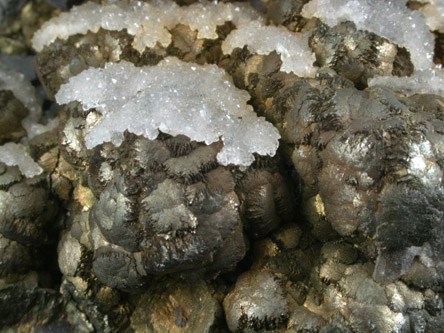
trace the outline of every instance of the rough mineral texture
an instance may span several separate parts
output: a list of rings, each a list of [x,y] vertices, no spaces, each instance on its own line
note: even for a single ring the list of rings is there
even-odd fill
[[[27,177],[31,178],[40,174],[43,172],[43,169],[37,164],[34,161],[27,153],[24,149],[24,147],[14,143],[6,143],[0,147],[0,161],[8,166],[18,166],[21,172]]]
[[[308,77],[313,77],[315,73],[316,69],[313,65],[315,58],[308,44],[309,33],[292,33],[282,27],[263,26],[259,21],[253,21],[248,24],[236,29],[228,35],[222,45],[222,49],[225,54],[230,54],[236,48],[242,48],[246,45],[251,52],[263,55],[267,55],[274,51],[280,54],[282,62],[281,70],[288,73],[291,72],[299,76]]]
[[[17,141],[26,134],[25,130],[21,124],[24,118],[27,116],[29,112],[20,101],[15,97],[11,91],[4,91],[0,91],[0,113],[0,143],[2,144],[8,141]]]
[[[90,69],[70,79],[68,83],[62,86],[55,97],[59,104],[66,104],[73,101],[81,102],[85,111],[94,108],[102,114],[102,118],[85,137],[86,148],[90,149],[104,142],[111,142],[118,147],[122,143],[125,130],[152,140],[156,139],[160,131],[174,136],[184,135],[192,140],[204,142],[209,145],[222,139],[223,148],[217,155],[218,162],[224,165],[230,164],[248,166],[254,161],[253,153],[273,156],[278,146],[279,133],[271,124],[256,116],[247,102],[250,97],[247,93],[234,87],[229,76],[216,66],[201,66],[187,64],[175,58],[167,58],[155,66],[137,68],[132,63],[122,62],[118,64],[106,63],[104,69]],[[90,86],[98,86],[97,94],[91,94]],[[182,126],[187,122],[191,126]]]
[[[432,61],[442,62],[441,1],[321,0],[182,1],[84,1],[34,0],[13,2],[0,0],[0,46],[1,52],[0,93],[0,331],[65,332],[443,332],[444,322],[444,121],[443,72]],[[28,72],[32,56],[38,81]]]
[[[316,208],[317,213],[309,216],[315,228],[319,220],[326,220],[341,236],[354,236],[357,242],[367,247],[370,243],[378,259],[374,278],[382,280],[397,278],[409,268],[414,257],[418,256],[434,266],[441,262],[441,230],[444,222],[441,202],[442,190],[442,175],[441,156],[443,138],[439,128],[442,117],[442,97],[434,95],[419,95],[409,98],[398,96],[389,89],[377,87],[363,91],[357,90],[350,81],[345,80],[330,70],[318,74],[319,80],[307,81],[287,80],[272,71],[266,72],[258,79],[245,75],[249,80],[245,83],[254,93],[271,82],[281,87],[272,98],[258,94],[258,104],[263,97],[264,111],[280,128],[283,139],[288,145],[288,156],[307,189],[305,198],[308,209]],[[266,63],[273,60],[262,58],[263,68],[267,71]],[[385,257],[396,252],[397,259]],[[246,61],[259,61],[253,57]]]
[[[410,75],[413,71],[413,65],[410,60],[409,54],[404,48],[400,48],[392,42],[368,31],[358,30],[352,22],[339,23],[334,27],[329,27],[322,23],[317,25],[310,39],[310,45],[316,55],[316,59],[320,66],[324,67],[333,68],[337,73],[353,82],[359,87],[365,87],[368,80],[377,75],[381,77],[392,75],[397,77]]]
[[[398,45],[407,49],[411,55],[413,63],[417,69],[424,69],[429,67],[432,62],[434,43],[433,36],[429,30],[422,15],[419,12],[410,10],[400,1],[362,0],[364,1],[352,0],[337,0],[333,1],[323,0],[312,0],[302,8],[302,15],[309,18],[316,17],[320,19],[331,27],[335,26],[344,21],[351,21],[355,23],[358,29],[368,31],[390,40]]]
[[[204,5],[198,3],[184,7],[180,7],[171,0],[146,2],[132,0],[127,3],[123,1],[112,0],[103,5],[90,2],[74,8],[69,14],[65,13],[46,23],[34,36],[32,41],[35,51],[42,51],[43,47],[52,43],[58,38],[65,39],[72,35],[85,33],[89,31],[96,32],[101,28],[106,30],[117,31],[127,29],[128,33],[135,36],[133,44],[134,48],[142,53],[146,47],[154,47],[158,41],[164,47],[169,45],[172,39],[168,30],[178,24],[188,25],[193,30],[198,30],[198,38],[217,39],[216,27],[227,21],[231,21],[236,25],[240,25],[253,19],[259,19],[258,15],[249,7],[242,4],[215,4],[210,2]]]

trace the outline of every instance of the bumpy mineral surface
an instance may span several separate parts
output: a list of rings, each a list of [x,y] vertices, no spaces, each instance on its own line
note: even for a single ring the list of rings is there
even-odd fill
[[[0,331],[65,332],[443,332],[444,322],[444,82],[442,42],[444,6],[440,0],[425,1],[339,0],[164,1],[108,0],[86,1],[0,0],[0,169]]]

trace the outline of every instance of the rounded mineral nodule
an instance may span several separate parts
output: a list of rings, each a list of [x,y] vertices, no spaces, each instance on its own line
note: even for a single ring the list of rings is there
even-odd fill
[[[151,275],[161,275],[202,269],[212,274],[233,269],[244,256],[247,249],[243,232],[242,213],[250,230],[263,234],[273,230],[279,223],[282,217],[274,203],[291,209],[290,202],[285,202],[282,197],[287,190],[280,176],[269,171],[254,168],[250,171],[244,172],[218,165],[216,156],[221,144],[214,144],[210,146],[194,143],[183,137],[164,136],[154,141],[129,135],[121,147],[113,148],[107,144],[95,150],[91,160],[94,167],[90,178],[102,180],[95,189],[99,200],[92,207],[89,218],[91,243],[94,249],[93,270],[100,280],[110,286],[127,290],[136,289]],[[263,213],[245,209],[238,210],[241,204],[251,208],[253,203],[265,200],[271,200],[271,206],[260,207]],[[257,193],[247,188],[245,184],[255,187],[259,186]],[[260,188],[268,189],[263,200],[264,193]]]
[[[44,260],[40,255],[39,250],[44,249],[53,241],[49,239],[49,234],[55,228],[51,225],[56,217],[58,209],[56,203],[51,196],[44,179],[37,180],[23,179],[16,167],[7,167],[0,162],[0,236],[2,240],[1,265],[1,276],[4,277],[10,274],[22,274],[39,267]]]
[[[227,295],[224,300],[224,307],[227,323],[229,328],[232,332],[243,331],[250,331],[273,330],[281,328],[286,322],[288,314],[288,306],[282,290],[279,283],[271,273],[258,271],[250,271],[241,275],[237,280],[234,290]]]

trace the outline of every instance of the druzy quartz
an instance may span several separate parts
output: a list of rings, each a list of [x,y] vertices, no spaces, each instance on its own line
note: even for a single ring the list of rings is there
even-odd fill
[[[22,122],[23,127],[26,129],[29,139],[47,130],[44,125],[38,124],[42,113],[41,106],[41,100],[37,95],[35,89],[23,74],[10,69],[0,63],[0,90],[10,90],[16,98],[29,110],[29,114]]]
[[[310,32],[302,33],[291,32],[283,27],[266,26],[258,21],[253,21],[231,32],[222,45],[222,49],[225,54],[230,54],[234,48],[242,48],[245,44],[253,52],[262,55],[267,55],[274,51],[280,54],[282,62],[281,70],[288,73],[292,72],[297,75],[303,77],[315,77],[316,69],[313,65],[316,59],[314,54],[309,47],[308,42]]]
[[[217,26],[229,21],[233,22],[237,27],[254,19],[261,19],[247,4],[230,4],[209,2],[203,3],[197,3],[189,6],[181,7],[171,0],[161,1],[153,1],[148,3],[132,0],[128,2],[112,0],[102,5],[92,2],[88,2],[83,5],[73,8],[70,12],[64,13],[44,24],[40,30],[36,32],[32,40],[33,48],[39,52],[46,46],[54,42],[57,38],[64,39],[76,34],[85,34],[89,31],[96,32],[101,28],[113,31],[119,31],[126,29],[129,34],[135,36],[133,46],[138,52],[143,52],[146,47],[153,47],[158,43],[165,47],[171,43],[171,35],[168,30],[179,24],[187,25],[193,30],[198,30],[198,38],[214,39],[218,37],[216,30]]]
[[[18,166],[20,170],[23,175],[30,178],[38,175],[42,173],[43,169],[36,163],[34,161],[31,156],[27,153],[22,145],[10,142],[0,146],[0,161],[9,166]]]
[[[273,156],[278,148],[280,136],[277,129],[263,118],[257,116],[247,103],[250,98],[249,93],[236,88],[228,74],[215,65],[200,65],[186,63],[170,56],[155,66],[136,67],[130,62],[107,63],[104,69],[91,68],[70,79],[68,83],[61,86],[55,98],[59,104],[66,104],[72,101],[79,101],[85,110],[94,109],[102,114],[100,121],[85,137],[86,146],[90,149],[104,142],[111,142],[117,146],[122,143],[125,131],[140,135],[152,140],[156,139],[160,131],[174,136],[185,135],[192,140],[209,144],[222,140],[224,146],[217,156],[218,162],[223,165],[233,164],[248,167],[254,160],[254,153]]]

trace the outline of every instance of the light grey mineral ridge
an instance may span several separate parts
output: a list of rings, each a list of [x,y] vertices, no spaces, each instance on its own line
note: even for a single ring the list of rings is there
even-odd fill
[[[266,324],[266,322],[277,323],[283,317],[287,316],[287,303],[280,285],[273,275],[269,272],[249,271],[240,276],[237,281],[234,290],[227,295],[224,301],[224,306],[228,327],[233,332],[241,331],[246,328],[257,329]]]

